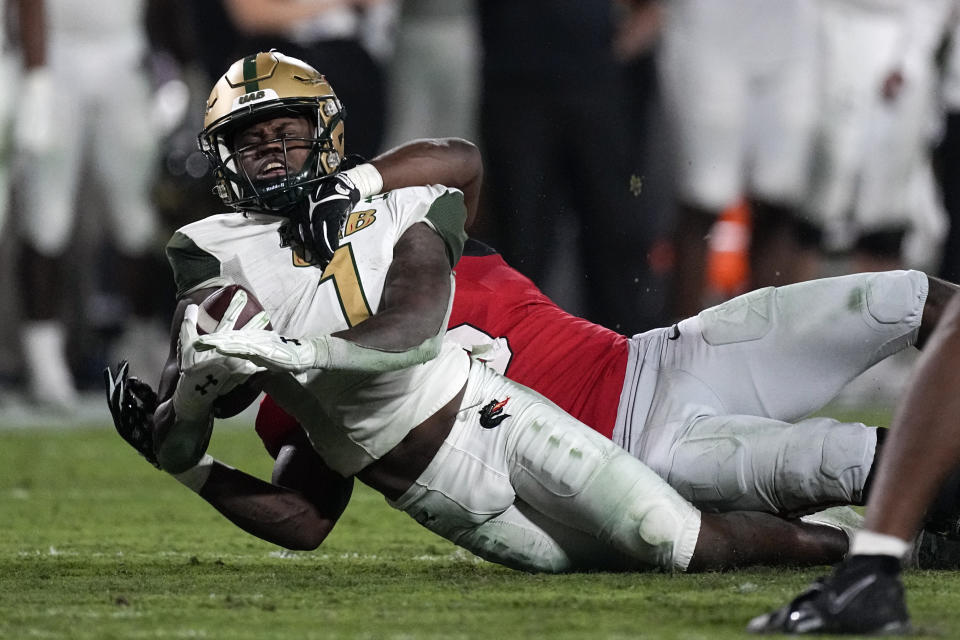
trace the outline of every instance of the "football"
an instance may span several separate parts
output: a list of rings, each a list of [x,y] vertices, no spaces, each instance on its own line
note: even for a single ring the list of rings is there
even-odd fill
[[[243,291],[247,296],[247,301],[242,309],[233,329],[242,329],[254,316],[264,310],[257,298],[250,291],[239,285],[234,284],[222,287],[211,294],[199,305],[197,324],[198,335],[202,335],[214,332],[237,291]],[[271,328],[268,323],[267,328]]]
[[[250,291],[239,285],[229,285],[219,289],[207,297],[199,306],[197,324],[197,333],[201,335],[213,332],[222,318],[235,294],[239,290],[243,290],[247,295],[247,300],[233,328],[241,329],[258,313],[264,310],[262,305]],[[214,403],[214,417],[219,418],[227,418],[235,416],[252,404],[260,395],[261,389],[258,383],[259,373],[242,384],[217,399]],[[272,328],[269,323],[266,328]]]

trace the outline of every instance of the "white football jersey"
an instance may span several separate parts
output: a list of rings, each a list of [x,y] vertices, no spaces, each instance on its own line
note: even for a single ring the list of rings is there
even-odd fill
[[[455,260],[459,256],[465,236],[462,226],[464,214],[462,193],[439,186],[400,189],[362,201],[348,217],[340,245],[329,264],[323,269],[306,263],[290,249],[281,247],[279,229],[285,219],[270,215],[233,213],[211,216],[179,229],[166,248],[181,296],[203,288],[239,284],[251,290],[269,314],[274,330],[291,337],[325,335],[353,327],[378,311],[395,243],[414,223],[425,222],[443,237]],[[313,443],[329,465],[343,475],[352,475],[393,448],[410,430],[437,411],[458,393],[468,375],[469,359],[464,350],[446,343],[439,355],[428,363],[396,371],[368,374],[313,370],[297,376],[275,376],[269,385],[270,394],[305,427]]]

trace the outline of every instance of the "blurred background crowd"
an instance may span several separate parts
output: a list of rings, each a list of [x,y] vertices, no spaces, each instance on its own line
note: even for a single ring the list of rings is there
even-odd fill
[[[564,308],[628,335],[661,326],[747,290],[847,272],[909,267],[960,281],[960,1],[951,0],[192,0],[0,0],[4,14],[0,66],[0,323],[0,400],[70,410],[81,391],[99,391],[104,364],[128,357],[134,371],[154,383],[166,354],[175,291],[162,249],[173,229],[221,210],[207,164],[195,145],[209,88],[233,61],[271,47],[303,59],[326,75],[347,109],[346,151],[368,157],[409,139],[457,135],[479,144],[486,171],[481,215],[471,234],[495,247]]]

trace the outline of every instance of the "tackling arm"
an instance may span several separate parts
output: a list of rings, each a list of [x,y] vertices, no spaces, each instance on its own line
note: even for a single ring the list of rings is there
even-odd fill
[[[465,226],[468,230],[476,218],[483,176],[482,156],[475,144],[459,138],[439,138],[414,140],[389,150],[369,161],[382,175],[383,192],[405,187],[432,184],[440,184],[458,189],[463,192],[467,215]]]
[[[310,445],[302,431],[298,430],[286,436],[274,470],[274,484],[265,482],[206,456],[195,467],[173,475],[176,479],[199,495],[238,527],[264,540],[292,549],[313,549],[321,544],[343,512],[352,493],[353,479],[344,478],[331,471]],[[157,452],[154,446],[154,409],[157,404],[157,396],[148,384],[129,376],[127,362],[122,362],[116,372],[107,368],[105,376],[108,405],[118,434],[151,463],[157,466]]]
[[[352,492],[353,478],[344,478],[329,469],[311,447],[298,442],[284,445],[275,467],[273,484],[265,482],[236,469],[216,462],[203,486],[197,492],[200,496],[241,529],[262,539],[289,549],[308,550],[316,549],[328,535],[348,504]]]

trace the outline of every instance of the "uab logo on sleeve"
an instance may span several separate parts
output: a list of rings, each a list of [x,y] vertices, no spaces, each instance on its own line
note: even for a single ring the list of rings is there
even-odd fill
[[[351,212],[343,227],[342,237],[348,236],[356,232],[367,228],[376,221],[375,209]]]

